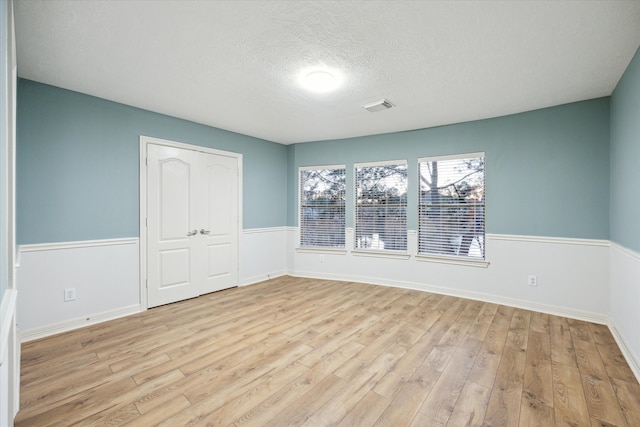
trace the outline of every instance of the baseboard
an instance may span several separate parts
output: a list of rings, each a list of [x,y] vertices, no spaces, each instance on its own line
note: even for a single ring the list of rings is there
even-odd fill
[[[130,306],[78,318],[39,328],[21,331],[21,342],[26,342],[38,339],[84,327],[127,316],[141,312],[141,307],[139,304]]]
[[[640,381],[640,360],[639,356],[634,353],[627,345],[624,337],[621,333],[617,327],[614,320],[610,317],[608,326],[613,336],[619,347],[629,366],[633,372],[639,383]]]
[[[373,277],[352,276],[327,274],[319,274],[311,272],[295,271],[290,271],[289,275],[296,277],[355,282],[422,291],[497,304],[555,315],[605,325],[609,325],[609,316],[602,314],[570,309],[568,308],[512,298],[448,288],[433,286],[427,284],[387,280]]]
[[[247,286],[259,283],[268,280],[284,276],[288,274],[288,272],[284,270],[280,270],[282,271],[278,271],[265,274],[258,275],[251,277],[243,279],[239,285],[240,287]]]

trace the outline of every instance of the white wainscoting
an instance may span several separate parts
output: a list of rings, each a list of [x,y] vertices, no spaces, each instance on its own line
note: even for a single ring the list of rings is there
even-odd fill
[[[139,260],[139,243],[137,238],[128,238],[35,245],[22,245],[19,249],[17,281],[20,296],[17,307],[17,319],[23,342],[139,312],[140,307]],[[68,302],[64,301],[64,288],[76,288],[76,300]]]
[[[640,254],[612,242],[610,253],[610,309],[611,322],[610,327],[619,346],[639,382],[640,380]]]
[[[294,251],[290,274],[297,276],[362,282],[434,292],[502,304],[585,320],[603,324],[608,324],[609,302],[609,242],[602,240],[570,239],[504,235],[487,235],[486,256],[489,265],[485,267],[418,261],[412,251],[407,259],[353,255],[348,244],[346,253],[310,253],[303,251]],[[408,248],[417,248],[417,237],[415,231],[409,231]],[[528,275],[537,275],[538,287],[527,286]],[[296,247],[297,230],[289,230],[290,245]],[[352,230],[347,230],[347,242],[352,240]]]
[[[0,302],[0,427],[13,425],[13,419],[19,408],[19,370],[20,348],[18,341],[14,318],[16,309],[16,304],[17,290],[10,289],[5,291]]]
[[[270,228],[245,229],[242,234],[241,251],[242,250],[240,284],[242,286],[252,284],[287,274],[287,259],[288,227],[273,227]]]

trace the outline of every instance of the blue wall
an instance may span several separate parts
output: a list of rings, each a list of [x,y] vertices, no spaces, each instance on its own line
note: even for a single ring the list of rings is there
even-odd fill
[[[197,124],[26,80],[20,80],[18,89],[17,158],[17,235],[19,244],[83,240],[138,236],[139,134],[242,153],[244,158],[244,229],[297,224],[297,168],[301,166],[344,163],[351,168],[354,162],[402,159],[409,160],[410,193],[417,193],[417,158],[422,157],[482,151],[486,153],[487,175],[487,229],[488,233],[605,239],[609,239],[609,97],[491,119],[412,131],[341,140],[312,142],[285,146]],[[408,229],[417,228],[416,198],[410,198]],[[353,226],[353,209],[348,206],[347,226]],[[353,177],[348,173],[349,195],[353,194]]]
[[[290,148],[289,179],[297,179],[297,167],[330,164],[345,164],[351,169],[354,162],[407,159],[409,163],[409,194],[416,194],[409,202],[408,229],[417,229],[417,158],[460,153],[486,152],[486,173],[487,233],[581,238],[608,239],[609,213],[608,201],[609,183],[609,98],[601,98],[497,118],[420,130],[348,139],[297,144]],[[297,192],[289,192],[288,225],[297,225]],[[347,172],[348,200],[353,201],[353,174]],[[353,209],[348,202],[347,226],[353,226]]]
[[[640,253],[640,196],[638,189],[640,182],[640,49],[625,72],[611,97],[611,177],[610,200],[610,239],[619,244]]]
[[[73,241],[139,236],[139,136],[144,135],[239,153],[243,154],[243,228],[282,226],[286,225],[287,147],[270,142],[139,109],[27,80],[19,80],[17,106],[17,240],[19,244]]]

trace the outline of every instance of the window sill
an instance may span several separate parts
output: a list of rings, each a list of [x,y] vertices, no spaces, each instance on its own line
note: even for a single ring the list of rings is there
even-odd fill
[[[461,258],[447,257],[441,257],[418,254],[415,257],[416,260],[424,262],[432,262],[459,265],[486,268],[491,264],[487,260],[478,260]]]
[[[319,247],[298,247],[294,250],[299,253],[319,253],[328,254],[345,255],[347,254],[347,250],[343,248]]]
[[[354,250],[350,253],[355,256],[374,257],[384,258],[399,259],[410,259],[410,254],[402,252],[378,251],[370,251],[364,250],[358,249],[360,250]]]

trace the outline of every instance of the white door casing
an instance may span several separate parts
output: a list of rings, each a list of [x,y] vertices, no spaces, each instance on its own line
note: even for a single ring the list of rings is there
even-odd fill
[[[144,179],[141,171],[141,273],[142,279],[141,298],[148,308],[189,298],[238,285],[239,267],[240,195],[240,179],[241,155],[234,154],[145,137],[141,137],[141,152],[146,158]]]

